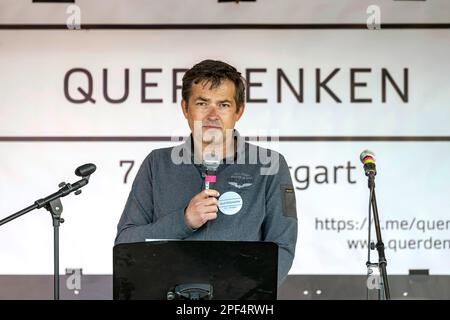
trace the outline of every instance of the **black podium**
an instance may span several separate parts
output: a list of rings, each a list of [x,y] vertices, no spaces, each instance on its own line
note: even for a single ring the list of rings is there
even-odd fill
[[[139,300],[145,299],[154,300],[275,300],[277,296],[277,280],[278,248],[277,244],[270,242],[224,241],[162,241],[157,241],[122,244],[116,245],[113,250],[113,299],[118,300],[128,299]]]

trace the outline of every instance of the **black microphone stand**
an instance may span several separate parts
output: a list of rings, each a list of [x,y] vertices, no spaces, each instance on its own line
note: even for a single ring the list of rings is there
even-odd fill
[[[384,296],[386,300],[390,300],[390,292],[386,268],[387,262],[385,255],[384,246],[382,239],[377,205],[376,201],[375,188],[375,177],[376,173],[374,164],[370,163],[364,165],[368,179],[368,186],[370,191],[369,216],[369,234],[368,251],[369,249],[368,260],[366,266],[369,268],[373,266],[377,266],[379,268],[382,279],[382,287],[384,291]],[[374,248],[370,242],[370,234],[371,224],[370,209],[372,208],[376,234],[377,242]],[[378,252],[379,260],[378,264],[374,264],[370,262],[370,250],[376,249],[376,248]]]
[[[34,204],[15,213],[1,220],[0,221],[0,226],[9,222],[35,209],[39,209],[43,207],[51,213],[54,231],[54,300],[59,300],[59,228],[60,224],[64,222],[64,220],[61,215],[63,208],[60,198],[65,196],[73,192],[78,195],[82,192],[79,189],[87,185],[91,174],[97,169],[94,164],[87,164],[78,168],[75,172],[78,176],[82,176],[82,179],[72,184],[63,182],[58,185],[60,189],[56,192],[42,199],[36,200]]]

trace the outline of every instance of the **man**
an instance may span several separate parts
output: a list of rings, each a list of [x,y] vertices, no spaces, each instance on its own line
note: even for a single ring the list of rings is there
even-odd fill
[[[182,86],[182,110],[192,132],[191,136],[181,146],[154,150],[145,159],[136,177],[119,224],[115,243],[140,242],[149,239],[272,241],[279,245],[278,281],[280,285],[288,273],[293,261],[297,236],[297,222],[295,194],[287,164],[282,155],[244,142],[234,127],[244,113],[245,87],[241,74],[233,67],[221,61],[204,60],[185,73]],[[221,160],[216,172],[217,182],[213,189],[205,189],[205,168],[201,163],[209,158]]]

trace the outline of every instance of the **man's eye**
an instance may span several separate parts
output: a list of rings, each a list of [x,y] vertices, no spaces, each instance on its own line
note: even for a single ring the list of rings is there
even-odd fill
[[[199,106],[204,106],[207,104],[204,102],[197,102],[196,105]]]
[[[223,108],[227,108],[231,105],[227,104],[221,104],[220,106]]]

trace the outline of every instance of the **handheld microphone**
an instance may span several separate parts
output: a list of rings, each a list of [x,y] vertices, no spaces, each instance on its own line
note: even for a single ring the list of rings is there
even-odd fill
[[[216,172],[220,164],[220,160],[215,156],[211,154],[206,154],[204,157],[203,162],[203,166],[205,171],[206,171],[204,176],[205,180],[205,189],[213,189],[216,182],[217,181]]]
[[[365,175],[368,176],[374,176],[377,174],[375,162],[376,162],[375,153],[369,150],[364,150],[360,155],[360,159],[361,161],[364,165]]]

